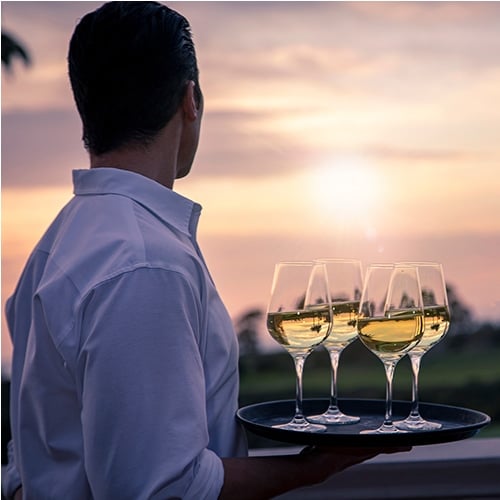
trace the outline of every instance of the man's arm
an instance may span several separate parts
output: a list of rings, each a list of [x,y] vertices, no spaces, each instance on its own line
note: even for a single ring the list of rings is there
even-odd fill
[[[315,450],[305,454],[290,456],[262,457],[222,458],[225,474],[224,484],[219,499],[222,500],[238,498],[240,500],[265,500],[284,493],[291,490],[322,482],[330,476],[351,466],[372,458],[380,453],[387,453],[409,451],[410,448],[378,449],[335,448],[331,449]],[[14,496],[14,500],[22,500],[22,488],[18,488]]]
[[[412,448],[342,448],[306,448],[300,455],[267,457],[227,458],[223,458],[225,476],[224,483],[219,499],[223,500],[237,498],[241,500],[261,500],[268,499],[294,489],[319,483],[325,480],[330,476],[351,466],[372,458],[381,453],[390,453],[408,451]]]
[[[207,422],[204,372],[196,337],[200,320],[196,293],[180,273],[154,268],[138,268],[108,280],[93,290],[83,308],[81,343],[77,371],[82,401],[81,421],[85,454],[85,471],[94,496],[100,499],[120,498],[124,499],[177,497],[186,499],[215,498],[219,493],[223,480],[223,468],[219,458],[207,448],[209,441]]]
[[[6,498],[13,498],[16,500],[21,497],[17,496],[21,486],[21,479],[17,467],[14,455],[14,444],[12,440],[10,440],[7,445],[8,453],[8,464],[2,468],[2,492]]]

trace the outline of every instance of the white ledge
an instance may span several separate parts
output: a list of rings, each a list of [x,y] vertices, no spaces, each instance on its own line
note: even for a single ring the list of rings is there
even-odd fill
[[[372,500],[465,499],[469,500],[482,499],[500,499],[500,439],[486,439],[476,438],[456,442],[414,447],[410,452],[379,456],[364,463],[350,468],[313,487],[299,489],[276,498],[282,500]],[[259,450],[252,450],[251,455],[255,456],[299,453],[300,447]]]

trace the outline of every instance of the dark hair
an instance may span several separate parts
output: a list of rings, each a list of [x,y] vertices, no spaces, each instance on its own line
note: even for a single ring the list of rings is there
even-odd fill
[[[156,2],[131,2],[109,2],[82,18],[75,29],[69,45],[68,63],[70,80],[77,107],[83,123],[83,140],[86,148],[92,153],[99,155],[128,144],[146,145],[173,116],[177,110],[185,93],[187,82],[191,80],[195,82],[196,98],[201,99],[195,50],[188,21],[181,15],[169,8]]]

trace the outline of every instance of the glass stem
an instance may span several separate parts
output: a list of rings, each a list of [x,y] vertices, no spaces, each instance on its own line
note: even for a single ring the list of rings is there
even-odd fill
[[[394,372],[397,361],[383,361],[384,366],[386,375],[386,398],[385,413],[384,426],[393,426],[392,417],[392,385]]]
[[[295,365],[296,375],[296,401],[294,421],[305,421],[305,418],[303,414],[302,402],[303,398],[303,391],[302,380],[304,363],[307,356],[306,354],[301,354],[297,355],[293,355]]]
[[[337,397],[337,375],[340,353],[340,351],[330,350],[329,353],[331,364],[331,376],[330,397],[330,401],[329,410],[337,410],[338,406]]]
[[[409,357],[411,362],[412,374],[412,403],[411,408],[410,417],[419,417],[419,394],[418,387],[420,364],[421,360],[421,356],[415,355],[410,354]]]

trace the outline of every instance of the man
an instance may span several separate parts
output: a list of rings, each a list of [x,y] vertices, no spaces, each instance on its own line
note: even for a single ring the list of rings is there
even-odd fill
[[[163,499],[268,498],[296,487],[321,481],[331,474],[375,455],[379,450],[312,451],[293,457],[247,458],[244,435],[234,419],[238,394],[237,345],[231,322],[213,284],[196,241],[196,228],[201,207],[172,191],[174,180],[188,175],[197,149],[203,106],[194,47],[188,22],[179,14],[156,2],[112,2],[85,16],[75,29],[69,48],[69,73],[76,104],[83,123],[83,139],[90,157],[90,169],[73,172],[75,196],[53,222],[32,253],[6,310],[13,346],[11,419],[13,436],[9,466],[4,475],[4,494],[31,499]]]

